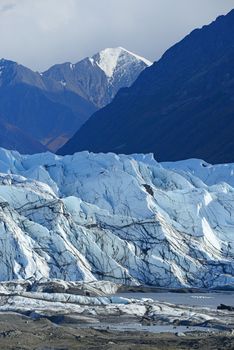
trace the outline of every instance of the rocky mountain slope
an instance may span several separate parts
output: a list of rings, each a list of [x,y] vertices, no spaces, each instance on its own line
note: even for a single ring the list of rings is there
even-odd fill
[[[121,87],[131,85],[143,69],[147,67],[150,63],[146,60],[135,55],[123,49],[108,49],[97,54],[92,58],[88,58],[76,64],[67,63],[55,66],[44,73],[34,72],[26,67],[4,59],[0,60],[0,114],[4,123],[12,125],[15,129],[10,130],[14,138],[14,130],[18,130],[26,136],[21,139],[22,147],[18,147],[16,142],[11,142],[11,138],[5,139],[4,134],[0,136],[0,145],[12,149],[29,153],[34,153],[48,148],[54,152],[65,143],[98,108],[110,102]],[[33,140],[34,146],[29,140]],[[15,138],[19,137],[16,132]]]
[[[108,48],[94,55],[93,57],[87,58],[75,64],[69,63],[59,64],[52,67],[42,75],[60,82],[70,90],[78,94],[93,104],[99,109],[111,102],[120,88],[131,86],[136,79],[143,70],[153,64],[144,58],[137,55],[121,47],[115,48]]]
[[[78,153],[73,156],[60,157],[49,153],[27,156],[1,149],[0,154],[0,280],[25,279],[32,278],[57,278],[69,281],[83,280],[90,281],[102,279],[122,283],[136,285],[140,283],[158,286],[175,287],[187,286],[210,287],[229,285],[234,283],[234,187],[234,164],[213,166],[198,160],[160,164],[155,161],[151,155],[118,156],[114,154],[94,154],[86,152]]]
[[[234,149],[233,133],[234,127],[234,101],[233,97],[234,83],[234,35],[234,10],[227,15],[219,17],[216,21],[201,29],[197,29],[180,42],[167,51],[160,60],[151,67],[143,72],[130,89],[122,89],[111,104],[94,114],[68,143],[58,152],[62,154],[71,154],[77,151],[87,150],[97,152],[113,152],[129,154],[137,152],[144,153],[153,152],[159,161],[169,161],[193,158],[200,158],[213,163],[233,162]]]

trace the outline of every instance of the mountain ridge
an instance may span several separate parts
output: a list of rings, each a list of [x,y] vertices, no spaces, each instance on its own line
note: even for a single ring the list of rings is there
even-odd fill
[[[126,89],[121,89],[111,104],[94,114],[91,118],[58,153],[63,154],[71,154],[77,151],[88,150],[96,152],[139,153],[153,152],[160,161],[178,160],[189,158],[202,158],[212,163],[231,162],[233,158],[234,144],[232,140],[234,102],[232,98],[233,84],[233,73],[234,40],[231,34],[234,29],[234,9],[228,15],[218,17],[216,21],[199,29],[193,31],[181,41],[168,50],[161,59],[142,73],[131,87]]]
[[[78,93],[87,100],[95,105],[98,109],[103,107],[111,101],[121,87],[127,87],[131,85],[145,68],[149,67],[152,63],[144,58],[137,55],[121,47],[115,48],[108,48],[101,51],[91,57],[88,57],[74,64],[70,62],[53,66],[48,70],[43,73],[43,76],[49,77],[61,82],[64,86],[68,86],[73,91]],[[94,83],[90,78],[90,74],[95,77]]]
[[[70,139],[73,135],[87,120],[98,108],[94,103],[95,99],[98,100],[100,95],[99,90],[103,90],[102,99],[107,103],[112,99],[118,88],[132,83],[138,74],[146,67],[145,63],[132,54],[128,53],[125,57],[125,62],[120,63],[118,60],[118,65],[125,64],[126,69],[120,77],[120,81],[115,80],[109,83],[105,74],[96,64],[95,68],[87,58],[76,64],[67,63],[55,66],[57,70],[61,70],[59,74],[63,74],[63,68],[67,74],[66,82],[61,78],[56,79],[57,75],[51,77],[54,67],[43,73],[35,72],[24,66],[13,61],[2,59],[0,61],[0,113],[5,123],[10,124],[23,134],[30,135],[30,139],[34,139],[33,143],[26,137],[22,137],[23,148],[18,148],[19,151],[25,150],[29,153],[38,152],[40,149],[37,145],[41,143],[42,150],[48,149],[55,151]],[[0,141],[5,147],[10,148],[18,147],[19,143],[9,142],[13,139],[8,137],[8,143],[5,142],[3,132]],[[79,81],[84,82],[84,86],[80,89]],[[88,88],[93,85],[93,89]],[[11,133],[15,132],[12,128]],[[74,69],[78,66],[78,70]]]

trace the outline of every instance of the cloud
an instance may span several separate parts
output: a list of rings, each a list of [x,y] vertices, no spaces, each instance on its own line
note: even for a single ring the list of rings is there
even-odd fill
[[[234,0],[145,0],[20,0],[14,1],[0,0],[0,56],[17,61],[34,69],[43,70],[55,63],[67,61],[75,62],[82,58],[93,54],[103,48],[107,47],[122,46],[152,60],[158,59],[165,50],[188,33],[193,29],[209,22],[221,14],[227,13],[234,5]]]
[[[0,12],[4,13],[5,12],[10,11],[15,8],[16,4],[14,3],[3,3],[5,4],[0,4]]]

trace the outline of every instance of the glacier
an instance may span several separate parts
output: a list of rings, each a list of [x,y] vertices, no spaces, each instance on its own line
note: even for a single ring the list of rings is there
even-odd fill
[[[161,287],[190,287],[213,288],[234,285],[234,164],[212,165],[195,159],[171,163],[158,163],[151,154],[145,155],[137,154],[133,155],[97,154],[86,152],[77,153],[72,156],[60,156],[49,153],[30,155],[22,155],[15,151],[10,151],[0,148],[0,281],[6,281],[24,279],[53,279],[90,282],[104,280],[119,284],[136,285],[143,284]]]

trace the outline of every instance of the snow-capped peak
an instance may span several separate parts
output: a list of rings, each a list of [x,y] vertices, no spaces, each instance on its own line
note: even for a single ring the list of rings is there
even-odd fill
[[[137,60],[139,60],[143,62],[148,66],[151,66],[153,63],[147,59],[132,52],[122,47],[119,47],[119,50],[120,48],[123,52],[124,51],[130,55],[134,56]]]
[[[153,65],[152,64],[152,63],[146,59],[135,54],[121,47],[116,47],[118,48],[107,48],[101,51],[96,55],[93,58],[96,62],[99,67],[103,70],[107,77],[111,78],[113,75],[117,67],[121,57],[121,59],[126,59],[126,62],[129,58],[129,56],[139,61],[142,61],[147,66]]]

